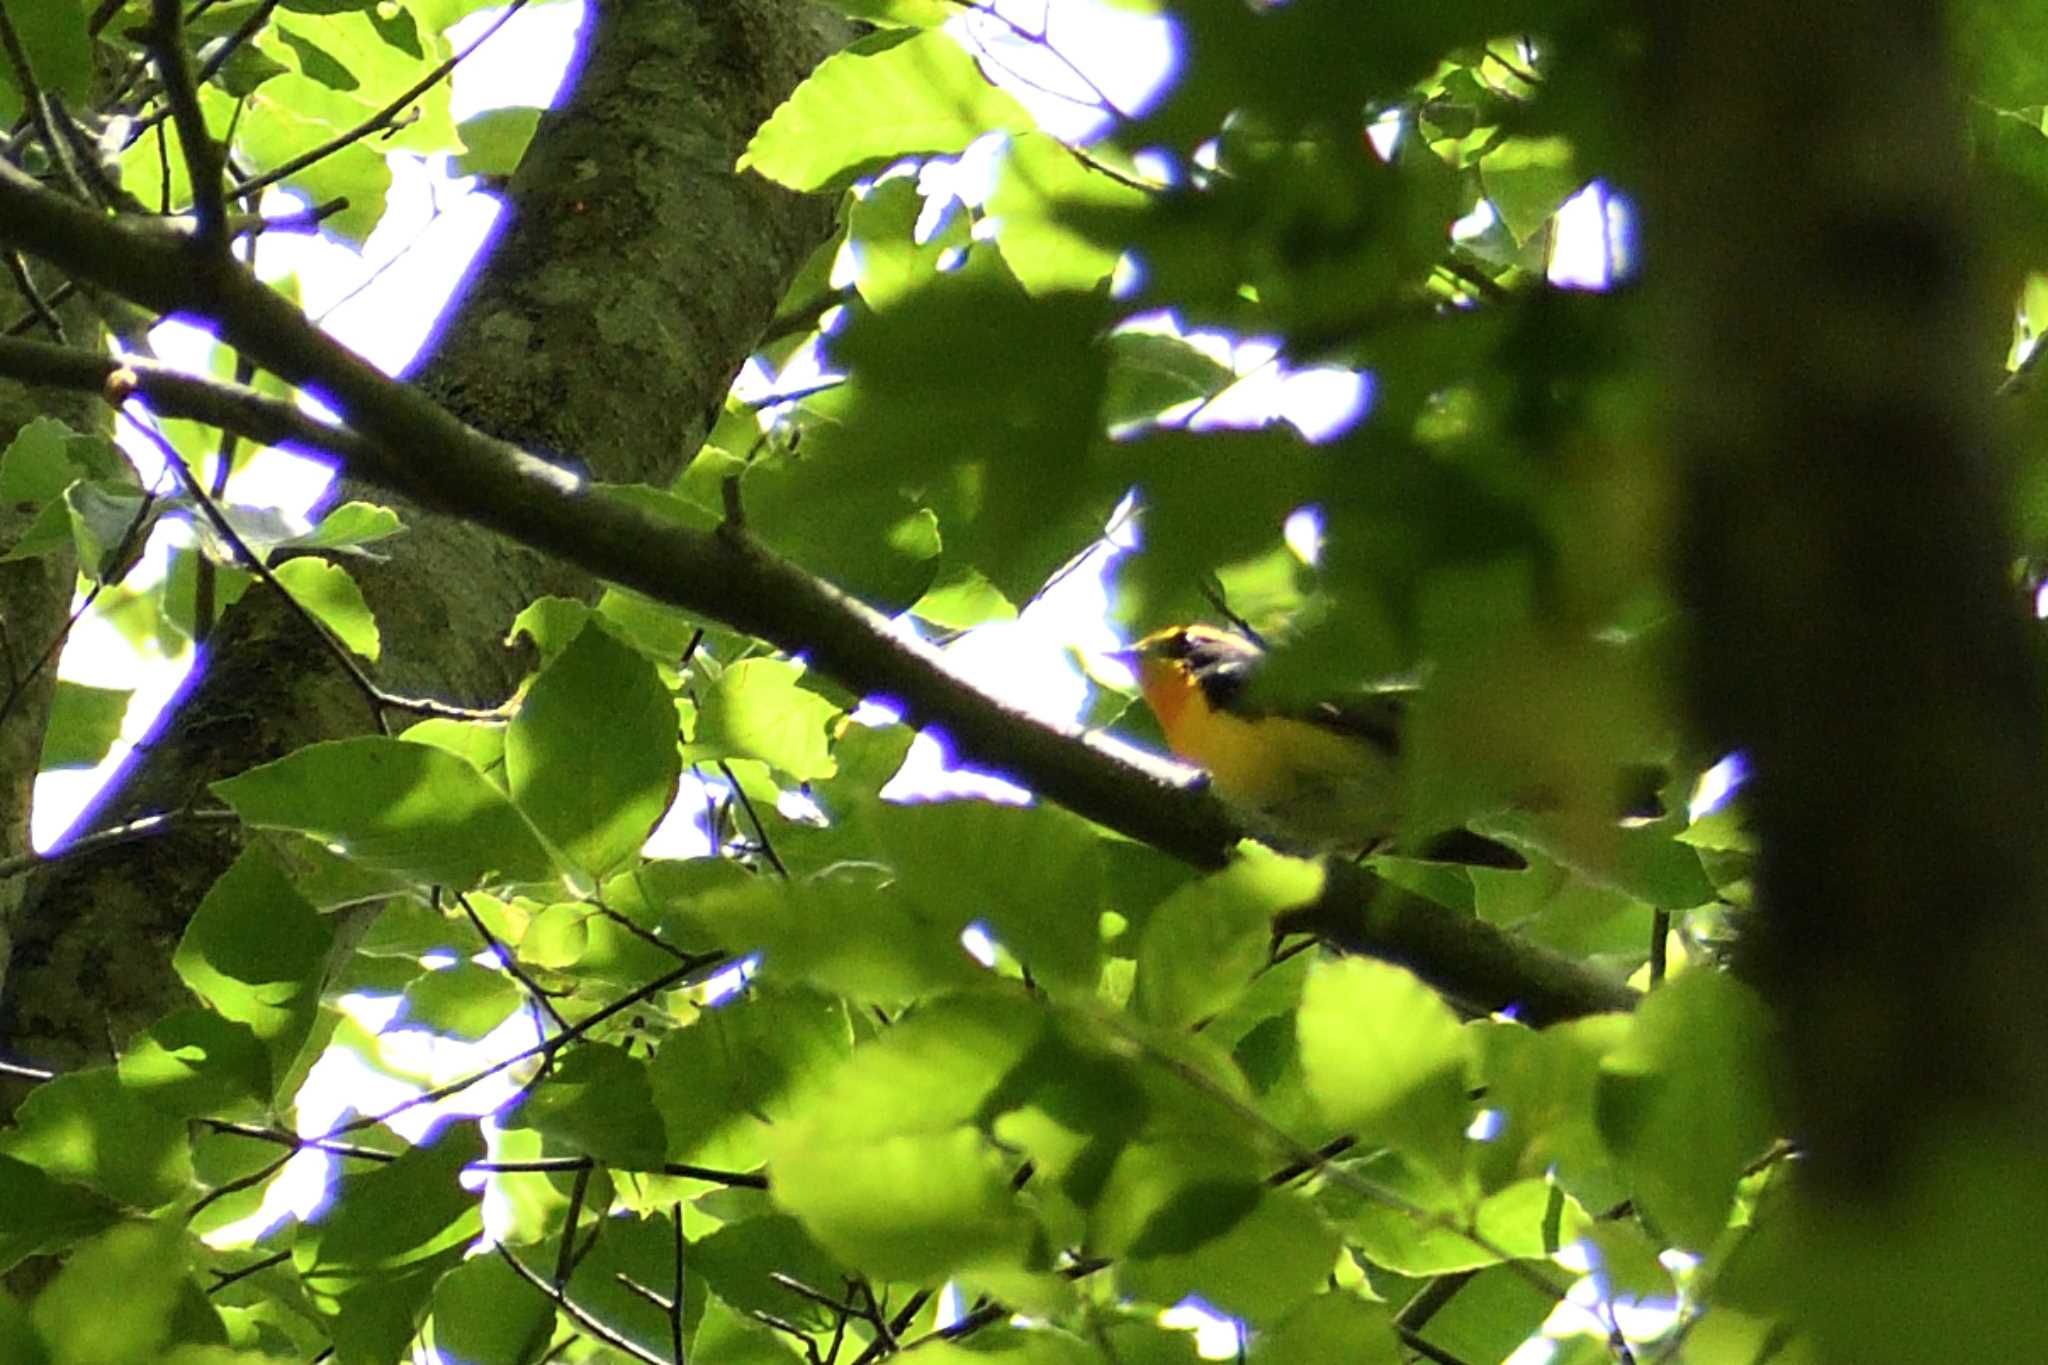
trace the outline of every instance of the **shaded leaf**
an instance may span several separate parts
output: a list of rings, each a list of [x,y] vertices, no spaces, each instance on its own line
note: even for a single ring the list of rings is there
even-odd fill
[[[538,880],[552,874],[552,862],[525,818],[468,763],[439,749],[378,736],[317,743],[276,761],[214,784],[212,790],[253,826],[297,832],[340,847],[347,857],[372,868],[403,874],[466,889],[494,875],[513,880]]]

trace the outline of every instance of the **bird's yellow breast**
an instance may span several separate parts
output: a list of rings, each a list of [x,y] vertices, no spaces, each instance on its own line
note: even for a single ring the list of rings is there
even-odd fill
[[[1315,851],[1367,847],[1391,833],[1397,818],[1398,778],[1396,758],[1370,743],[1303,720],[1272,714],[1241,716],[1210,706],[1197,681],[1184,669],[1164,661],[1140,667],[1140,686],[1175,754],[1208,770],[1214,791],[1254,832],[1290,846]]]

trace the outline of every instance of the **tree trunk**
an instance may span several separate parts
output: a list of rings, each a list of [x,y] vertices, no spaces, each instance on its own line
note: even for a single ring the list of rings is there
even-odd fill
[[[731,381],[797,269],[832,230],[833,206],[731,171],[745,140],[818,60],[851,37],[848,26],[804,0],[610,0],[594,5],[584,64],[566,107],[546,117],[509,191],[505,224],[416,381],[465,420],[535,450],[577,450],[602,480],[665,482],[696,449]],[[71,860],[35,880],[23,907],[0,1028],[13,1055],[57,1066],[99,1061],[183,997],[167,963],[187,918],[238,847],[232,832],[203,829]],[[223,616],[198,679],[95,818],[98,825],[205,802],[207,783],[318,740],[370,730],[369,703],[283,603],[256,589]],[[545,592],[590,597],[597,586],[585,576],[462,522],[400,506],[410,533],[391,542],[389,563],[350,563],[382,629],[384,657],[375,671],[388,691],[491,706],[507,697],[527,662],[502,642],[515,612]],[[336,496],[391,497],[343,486]]]

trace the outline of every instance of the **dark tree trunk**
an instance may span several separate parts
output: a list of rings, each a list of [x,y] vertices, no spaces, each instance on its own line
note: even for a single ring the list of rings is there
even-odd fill
[[[746,138],[817,62],[850,37],[850,29],[806,0],[611,0],[595,5],[583,68],[566,107],[546,118],[510,189],[506,223],[417,380],[467,422],[537,450],[577,451],[603,480],[664,482],[695,451],[718,404],[796,270],[832,230],[833,206],[731,171]],[[183,834],[71,861],[34,881],[21,915],[0,1026],[10,1054],[58,1066],[96,1062],[183,997],[167,961],[189,915],[236,850],[225,831]],[[367,702],[290,612],[263,591],[251,591],[220,622],[203,675],[96,819],[101,824],[204,802],[207,783],[320,739],[367,731],[374,724]],[[351,563],[384,633],[379,680],[389,691],[488,706],[504,700],[526,664],[502,642],[514,614],[538,594],[592,595],[590,579],[461,522],[400,507],[409,528],[384,565]]]

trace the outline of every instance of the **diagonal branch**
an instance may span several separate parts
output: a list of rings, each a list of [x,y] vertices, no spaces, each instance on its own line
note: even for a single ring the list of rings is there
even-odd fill
[[[168,413],[187,416],[195,405],[261,424],[268,435],[225,424],[266,442],[281,435],[342,459],[354,475],[492,529],[594,574],[807,656],[821,671],[860,692],[891,696],[914,725],[941,729],[965,752],[1071,810],[1200,867],[1220,866],[1241,834],[1211,795],[1189,784],[1184,770],[1095,732],[1038,722],[956,677],[935,648],[894,635],[887,618],[730,525],[707,531],[666,522],[604,494],[555,464],[471,428],[421,392],[389,378],[311,324],[295,306],[231,262],[198,281],[190,270],[192,231],[167,222],[109,219],[80,208],[0,164],[0,244],[26,249],[94,283],[159,312],[202,312],[217,324],[224,341],[341,413],[345,427],[327,427],[235,385],[171,377],[157,368],[130,364],[128,373]],[[1449,911],[1390,907],[1364,890],[1344,913],[1347,945],[1406,964],[1435,985],[1483,1010],[1514,1008],[1537,1022],[1630,1006],[1634,994],[1601,973]],[[0,342],[0,371],[32,368],[41,382],[104,390],[113,364],[39,342]]]

